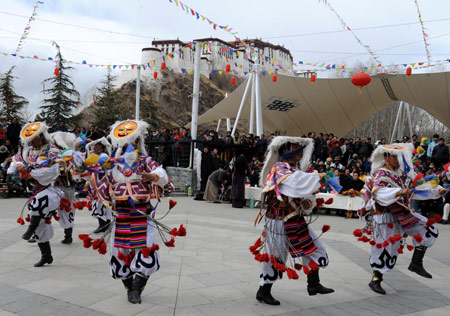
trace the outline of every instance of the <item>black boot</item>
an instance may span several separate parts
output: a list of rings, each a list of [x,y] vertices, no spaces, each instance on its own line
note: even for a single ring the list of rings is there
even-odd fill
[[[427,278],[432,278],[432,275],[425,270],[423,266],[423,260],[427,247],[421,246],[417,246],[419,247],[415,247],[415,250],[413,254],[411,262],[408,268],[408,270],[409,270],[416,273],[421,276]]]
[[[373,273],[372,279],[370,283],[368,284],[371,289],[376,293],[385,295],[386,293],[386,291],[381,287],[381,283],[383,280],[383,274],[380,272],[376,270]]]
[[[274,298],[271,294],[271,289],[273,284],[265,284],[262,286],[260,286],[258,291],[256,295],[256,299],[261,302],[263,302],[270,305],[280,305],[280,301]]]
[[[64,238],[61,242],[61,243],[66,244],[71,244],[73,242],[72,235],[73,228],[66,228],[68,229],[64,229],[64,234],[65,234]]]
[[[93,231],[95,232],[93,233],[101,233],[106,232],[108,228],[111,221],[110,220],[104,221],[103,219],[99,218],[98,217],[98,221],[99,225],[97,229]]]
[[[133,276],[130,277],[126,279],[123,279],[122,281],[127,291],[127,295],[128,301],[132,303],[132,290]]]
[[[51,254],[51,249],[49,241],[44,243],[38,243],[39,248],[41,252],[41,260],[35,264],[34,263],[34,267],[42,267],[45,263],[50,264],[53,262],[53,258]]]
[[[134,278],[132,285],[132,287],[131,298],[129,298],[129,302],[136,304],[136,303],[141,304],[141,294],[147,282],[148,278],[148,277],[141,275],[137,273]]]
[[[29,225],[26,232],[22,235],[22,239],[26,240],[30,240],[33,235],[34,235],[35,231],[38,226],[40,222],[41,218],[40,216],[31,216]]]
[[[333,293],[335,289],[327,288],[325,287],[320,284],[319,274],[318,270],[314,271],[311,271],[311,273],[307,275],[307,283],[308,281],[307,289],[308,293],[310,296],[318,294],[326,294]]]

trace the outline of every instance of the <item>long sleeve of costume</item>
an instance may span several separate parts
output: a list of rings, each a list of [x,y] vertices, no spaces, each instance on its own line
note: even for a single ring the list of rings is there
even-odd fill
[[[301,171],[296,171],[285,179],[279,186],[280,192],[284,195],[295,198],[302,198],[310,196],[316,191],[318,191],[320,187],[320,178],[317,172],[313,173],[308,173]]]
[[[381,205],[384,206],[388,206],[395,203],[399,198],[400,197],[396,194],[402,190],[399,188],[382,187],[384,188],[380,188],[373,193],[376,201]]]

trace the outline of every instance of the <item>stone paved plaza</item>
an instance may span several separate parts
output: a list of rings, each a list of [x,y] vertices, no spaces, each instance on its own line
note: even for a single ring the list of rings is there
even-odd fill
[[[108,267],[108,256],[102,256],[91,249],[85,249],[77,237],[72,245],[61,245],[63,230],[55,223],[55,237],[52,243],[54,262],[41,268],[34,268],[33,264],[39,260],[40,254],[37,244],[29,244],[20,238],[27,227],[17,225],[16,220],[26,199],[0,199],[0,316],[13,315],[86,315],[159,315],[306,315],[320,316],[359,315],[449,315],[450,300],[450,226],[439,225],[440,237],[434,247],[428,251],[424,265],[433,276],[433,280],[425,279],[406,270],[412,253],[407,251],[398,260],[394,273],[385,277],[383,285],[387,292],[385,296],[377,295],[369,289],[370,273],[368,261],[369,245],[356,242],[352,234],[353,229],[363,226],[358,220],[326,215],[321,215],[313,225],[319,231],[324,223],[331,225],[331,230],[322,237],[330,258],[330,267],[319,272],[324,285],[335,289],[335,293],[324,296],[308,296],[306,289],[306,279],[304,275],[295,281],[284,278],[273,286],[273,295],[281,301],[281,306],[269,306],[256,301],[255,296],[258,286],[259,264],[253,260],[247,248],[258,238],[262,227],[254,228],[253,222],[257,213],[256,209],[234,209],[228,204],[212,204],[181,196],[175,198],[179,203],[163,222],[169,225],[185,224],[188,236],[176,239],[176,248],[170,250],[164,246],[160,249],[161,269],[150,278],[143,294],[143,302],[139,306],[127,303],[125,290],[121,282],[110,277]],[[93,231],[97,223],[88,211],[77,212],[74,236]],[[159,209],[160,213],[167,208],[168,202],[166,198]]]

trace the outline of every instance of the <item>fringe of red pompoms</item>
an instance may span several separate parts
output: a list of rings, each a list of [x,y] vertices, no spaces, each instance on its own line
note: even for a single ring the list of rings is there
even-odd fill
[[[62,198],[60,201],[59,209],[63,211],[70,212],[71,212],[72,208],[70,200],[65,198]]]
[[[81,210],[86,207],[87,208],[90,210],[92,209],[92,203],[89,201],[80,201],[78,202],[74,202],[73,205],[75,209]]]
[[[286,272],[289,279],[298,279],[299,277],[298,273],[294,270],[302,271],[302,269],[304,274],[309,274],[313,271],[319,270],[319,266],[315,261],[311,261],[308,266],[297,263],[294,263],[294,269],[286,267],[286,265],[284,264],[272,254],[270,256],[266,253],[260,253],[263,246],[263,241],[259,237],[254,244],[249,247],[250,252],[254,255],[254,259],[259,262],[266,262],[266,263],[270,262],[275,270],[282,272]],[[329,225],[324,225],[321,231],[325,232],[329,230]]]
[[[106,254],[107,249],[107,245],[103,238],[94,240],[90,238],[88,234],[80,234],[78,235],[79,239],[83,241],[83,245],[85,248],[89,248],[92,246],[93,249],[98,251],[98,253],[103,255]]]
[[[353,233],[354,236],[357,237],[357,240],[365,243],[369,243],[372,246],[376,246],[379,250],[387,247],[391,244],[393,245],[399,241],[404,240],[397,250],[398,254],[403,254],[403,250],[405,246],[410,251],[414,250],[414,246],[406,243],[406,239],[409,235],[405,233],[402,237],[400,234],[396,234],[390,237],[382,243],[378,243],[372,238],[371,233],[372,233],[371,229],[355,229]],[[414,234],[413,238],[417,243],[421,243],[423,241],[423,237],[419,234]],[[386,225],[391,229],[395,228],[393,223],[388,223]],[[432,220],[437,219],[436,216]],[[434,224],[434,222],[430,225]],[[428,221],[427,224],[428,226]]]

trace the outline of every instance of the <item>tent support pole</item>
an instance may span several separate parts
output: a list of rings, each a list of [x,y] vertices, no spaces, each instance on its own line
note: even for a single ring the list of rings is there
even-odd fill
[[[227,133],[229,131],[231,131],[231,122],[230,118],[226,118],[227,129]]]
[[[218,134],[220,127],[221,123],[221,119],[219,119],[217,124],[216,131]]]
[[[406,110],[408,121],[410,135],[410,139],[412,139],[413,132],[412,123],[411,117],[410,106],[407,102],[406,105]]]
[[[238,123],[240,118],[240,116],[244,107],[248,92],[251,82],[251,76],[249,76],[243,96],[241,102],[234,124],[231,134],[232,137],[234,137],[235,132],[237,128]]]
[[[251,99],[250,117],[249,130],[249,134],[254,135],[254,131],[255,111],[255,76],[253,72],[251,72],[250,75],[251,80],[252,80]]]
[[[195,43],[194,66],[194,71],[193,94],[192,107],[191,130],[191,137],[192,141],[191,144],[191,150],[190,161],[189,165],[192,169],[193,163],[194,149],[196,145],[195,141],[197,137],[197,133],[198,105],[199,101],[200,79],[200,57],[201,59],[200,42]]]
[[[260,137],[263,132],[263,125],[262,112],[261,101],[260,86],[259,69],[259,65],[255,63],[254,67],[256,70],[255,76],[256,107],[256,122],[257,136],[259,136]]]
[[[135,115],[135,119],[138,120],[140,119],[140,66],[137,66],[137,70],[136,85],[136,98]]]
[[[396,118],[394,125],[393,131],[392,131],[390,143],[392,143],[398,126],[400,114],[402,110],[403,105],[403,101],[401,101],[399,107]]]

